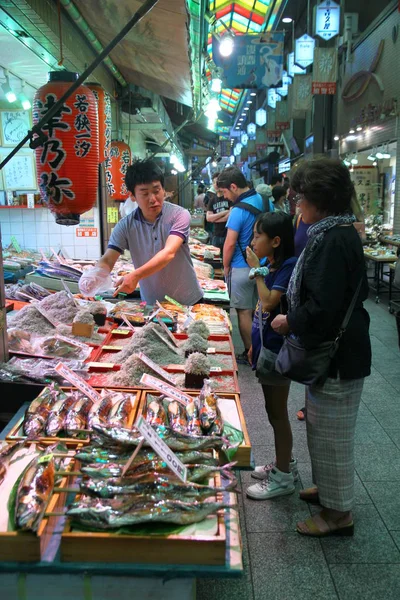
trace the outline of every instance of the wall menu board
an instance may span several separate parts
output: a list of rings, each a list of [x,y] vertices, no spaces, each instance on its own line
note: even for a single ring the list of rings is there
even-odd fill
[[[19,110],[3,110],[0,110],[1,138],[1,145],[4,147],[14,147],[24,138],[31,126],[31,111]]]
[[[33,151],[28,154],[17,154],[8,162],[2,170],[4,181],[4,189],[9,191],[20,190],[37,190],[36,171]],[[0,157],[2,161],[6,156],[6,154]]]

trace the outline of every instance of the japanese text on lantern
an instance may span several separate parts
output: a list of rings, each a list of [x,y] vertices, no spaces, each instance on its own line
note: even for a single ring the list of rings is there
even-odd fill
[[[129,150],[123,150],[121,154],[121,166],[120,171],[123,176],[123,182],[121,188],[121,193],[124,195],[128,194],[128,190],[125,183],[125,177],[127,170],[128,167],[130,163],[130,154]]]
[[[64,114],[71,114],[71,108],[64,103],[57,112],[42,126],[42,130],[48,134],[48,138],[43,144],[43,149],[40,158],[40,162],[43,166],[47,161],[52,170],[50,174],[45,172],[41,174],[39,187],[45,191],[45,197],[51,189],[51,198],[55,204],[61,204],[63,200],[63,196],[71,200],[75,198],[74,192],[70,189],[72,182],[70,178],[59,178],[56,172],[63,164],[67,155],[61,139],[57,137],[57,132],[66,131],[70,131],[70,125],[62,120]],[[34,115],[36,121],[40,121],[45,114],[53,107],[57,100],[55,94],[50,93],[45,96],[45,102],[38,98],[37,107],[38,111]]]
[[[86,94],[77,94],[75,97],[76,101],[73,106],[78,110],[74,121],[75,135],[75,143],[74,148],[76,156],[83,159],[90,151],[92,146],[91,139],[91,124],[87,112],[88,112],[89,104]]]

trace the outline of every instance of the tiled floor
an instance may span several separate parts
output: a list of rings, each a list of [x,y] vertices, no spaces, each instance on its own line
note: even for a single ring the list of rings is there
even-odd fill
[[[253,501],[245,497],[245,490],[250,481],[250,472],[241,472],[242,493],[239,497],[245,571],[241,580],[198,580],[197,600],[400,600],[400,357],[395,320],[384,303],[378,305],[368,300],[367,307],[371,317],[371,336],[373,348],[373,371],[371,377],[366,380],[356,433],[356,504],[354,512],[356,527],[354,538],[329,538],[321,540],[304,538],[295,533],[295,523],[308,515],[308,507],[294,495],[264,502]],[[266,418],[261,389],[249,367],[242,366],[240,370],[241,399],[257,463],[270,462],[274,457],[272,431]],[[301,483],[297,484],[298,490],[311,484],[311,471],[305,434],[305,425],[296,419],[296,411],[304,405],[304,387],[294,384],[291,389],[289,401],[294,439],[294,455],[298,458]],[[237,348],[241,351],[241,344],[235,327]]]

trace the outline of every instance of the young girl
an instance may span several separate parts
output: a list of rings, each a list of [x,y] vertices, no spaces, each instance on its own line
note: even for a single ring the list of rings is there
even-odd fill
[[[283,337],[272,330],[271,323],[277,315],[281,313],[281,303],[286,293],[289,281],[297,259],[294,255],[294,240],[292,218],[283,212],[274,212],[261,215],[254,225],[253,251],[249,246],[246,250],[248,266],[256,269],[260,269],[260,259],[267,258],[267,270],[262,269],[261,273],[255,272],[259,300],[254,317],[252,331],[252,345],[248,357],[254,371],[256,369],[261,347],[258,310],[262,309],[263,336],[264,347],[277,354],[283,343]],[[295,489],[294,482],[298,478],[297,461],[292,458],[292,434],[287,411],[287,401],[291,382],[274,371],[265,375],[257,375],[263,390],[268,418],[274,432],[276,458],[274,462],[268,465],[256,467],[251,476],[260,481],[247,489],[247,495],[253,499],[262,500],[293,493]]]

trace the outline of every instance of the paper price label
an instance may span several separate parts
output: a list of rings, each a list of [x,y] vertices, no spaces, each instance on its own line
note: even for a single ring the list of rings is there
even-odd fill
[[[216,353],[216,349],[211,347],[207,349],[207,354],[214,354]]]
[[[163,307],[158,300],[156,300],[156,304],[158,307],[159,311],[161,311],[165,314],[166,314],[172,321],[174,317],[173,314]]]
[[[96,402],[102,398],[94,389],[75,373],[67,367],[61,362],[56,365],[55,370],[58,373],[78,389],[86,396]]]
[[[175,454],[160,437],[146,421],[141,415],[135,425],[142,435],[153,449],[167,464],[172,471],[186,484],[187,479],[187,467],[179,460]]]
[[[160,311],[160,308],[159,308],[156,310],[147,317],[147,320],[150,322],[155,318]]]
[[[27,194],[27,208],[30,209],[34,209],[35,205],[34,200],[34,194],[30,193],[31,194]]]
[[[175,388],[164,382],[148,374],[144,374],[141,379],[140,383],[152,389],[156,389],[161,393],[166,395],[181,403],[186,406],[188,402],[192,402],[192,398],[188,395]]]
[[[11,242],[16,252],[20,253],[21,252],[21,248],[15,236],[11,236]]]
[[[217,373],[222,372],[222,368],[220,367],[211,367],[210,369],[210,373],[211,372]]]
[[[49,315],[49,313],[38,304],[33,302],[31,302],[31,303],[46,320],[55,327],[57,327],[59,323]]]
[[[178,355],[180,354],[180,350],[174,345],[172,344],[167,340],[156,330],[154,330],[154,332],[163,344],[164,344],[172,351],[176,354]]]
[[[166,295],[165,298],[167,301],[182,309],[184,309],[183,305],[178,302],[172,298]]]
[[[175,386],[176,384],[175,378],[167,372],[165,370],[152,360],[143,353],[139,351],[138,355],[140,359],[143,362],[162,377],[168,381],[173,385]]]
[[[75,346],[79,348],[84,349],[86,350],[89,346],[86,344],[77,340],[72,339],[68,337],[60,335],[56,335],[56,338],[60,340]]]
[[[179,344],[177,340],[167,326],[162,320],[159,316],[157,316],[157,320],[158,322],[176,347],[179,347]]]
[[[122,314],[121,312],[121,317],[124,322],[128,327],[131,331],[134,331],[134,327],[133,326],[123,312]]]
[[[7,200],[7,204],[8,206],[12,206],[14,202],[14,197],[12,192],[7,192],[6,195]]]

